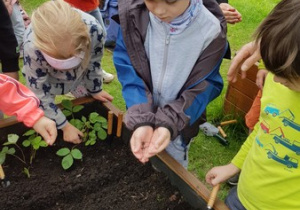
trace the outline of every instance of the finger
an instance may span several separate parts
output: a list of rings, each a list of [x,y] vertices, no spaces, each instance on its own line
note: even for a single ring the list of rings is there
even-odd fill
[[[240,53],[237,53],[235,57],[233,59],[230,66],[227,74],[227,78],[229,82],[235,82],[237,78],[236,78],[241,65],[244,59],[244,55],[246,58],[246,54],[244,53],[238,52]]]
[[[108,101],[105,97],[101,96],[99,96],[98,99],[99,100],[102,102],[107,102]]]
[[[258,53],[254,53],[254,54],[247,58],[243,63],[241,67],[241,69],[242,71],[246,71],[254,65],[260,58],[259,54]]]
[[[40,134],[48,145],[52,145],[51,137],[49,133],[45,130],[39,132]]]
[[[81,143],[82,141],[81,135],[80,137],[78,134],[78,138],[74,140],[74,143],[77,144]],[[82,135],[82,137],[83,137],[83,136]]]
[[[49,138],[48,143],[49,145],[53,145],[57,137],[57,130],[55,129],[56,130],[49,131],[50,139]]]
[[[145,157],[142,157],[140,161],[140,162],[145,163],[149,161],[149,158]]]
[[[78,136],[80,137],[84,137],[84,134],[82,132],[78,130]]]
[[[113,96],[112,96],[108,94],[106,97],[107,100],[112,101],[113,100]]]
[[[264,78],[260,77],[257,77],[256,80],[256,84],[258,87],[258,88],[262,89],[263,85]]]
[[[209,171],[206,175],[205,179],[207,183],[211,184],[211,180],[213,177],[211,173]]]
[[[133,153],[136,153],[141,150],[142,146],[142,142],[133,136],[130,141],[131,149]]]

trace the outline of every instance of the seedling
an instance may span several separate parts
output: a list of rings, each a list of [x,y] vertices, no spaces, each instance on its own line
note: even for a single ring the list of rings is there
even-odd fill
[[[80,150],[76,148],[72,148],[71,150],[68,148],[61,148],[55,153],[59,156],[64,158],[62,159],[61,163],[62,167],[66,170],[70,168],[73,164],[74,163],[74,159],[82,160],[82,154]]]
[[[33,160],[35,157],[37,150],[41,147],[45,147],[49,146],[47,144],[42,138],[35,130],[31,129],[24,133],[23,136],[27,136],[29,138],[25,140],[24,140],[22,144],[24,147],[28,147],[31,146],[30,159],[30,165],[31,165]]]
[[[19,136],[15,134],[8,134],[7,143],[6,141],[3,145],[5,146],[1,149],[3,150],[0,152],[0,163],[1,165],[5,162],[6,158],[7,155],[11,155],[18,159],[19,160],[23,163],[26,164],[26,162],[24,154],[22,150],[18,144],[17,143]],[[12,145],[17,148],[17,149],[21,151],[22,157],[15,155],[16,151],[15,148],[11,147],[8,146],[11,145]]]
[[[4,146],[1,151],[0,154],[0,165],[1,165],[5,162],[6,158],[7,155],[11,155],[13,156],[27,166],[26,160],[22,149],[21,148],[17,143],[19,139],[19,136],[15,134],[9,134],[7,139],[9,140],[3,144]],[[29,167],[24,167],[23,172],[29,179],[30,177]],[[16,151],[15,148],[13,148],[16,147],[21,153],[23,155],[20,157],[16,155],[15,156]],[[12,147],[8,147],[8,145],[13,145],[15,147]]]
[[[107,121],[104,117],[100,116],[97,112],[93,112],[89,115],[88,119],[82,115],[81,119],[75,119],[74,117],[74,113],[81,111],[84,107],[81,105],[73,105],[72,101],[68,100],[64,100],[63,99],[62,104],[64,108],[63,112],[68,118],[68,116],[72,116],[72,118],[69,122],[76,128],[84,133],[83,141],[85,144],[85,146],[91,145],[95,144],[97,139],[104,140],[107,138],[107,133],[105,129],[107,129]]]
[[[74,113],[76,113],[82,110],[85,107],[82,105],[76,105],[74,106],[71,100],[64,99],[61,103],[64,109],[62,111],[66,117],[71,116],[72,116],[72,119],[76,119],[74,117]]]

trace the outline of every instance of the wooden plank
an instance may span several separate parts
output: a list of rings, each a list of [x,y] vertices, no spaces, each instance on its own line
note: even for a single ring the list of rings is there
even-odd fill
[[[240,107],[234,106],[236,105],[232,103],[226,99],[225,99],[223,108],[224,112],[224,113],[233,115],[234,116],[244,118],[247,112],[244,111],[239,108]]]
[[[247,113],[249,109],[250,109],[253,102],[253,99],[245,95],[237,89],[233,88],[234,87],[229,87],[229,93],[226,99],[229,101],[244,112],[246,112]]]
[[[189,172],[180,164],[166,152],[164,151],[156,155],[159,158],[173,171],[184,181],[202,198],[207,202],[208,202],[210,196],[210,192],[202,182],[191,173]],[[226,204],[217,198],[215,201],[214,205],[214,209],[217,210],[226,210],[230,209],[225,205]]]
[[[16,124],[18,122],[16,117],[15,116],[11,116],[13,117],[10,117],[3,119],[0,120],[0,128],[2,128],[10,126]]]
[[[232,83],[228,86],[231,87],[232,87],[238,90],[243,94],[247,96],[253,100],[254,100],[256,96],[259,89],[256,84],[256,83],[252,81],[247,78],[243,79],[240,79],[240,75],[239,78],[237,81],[238,82]],[[231,91],[231,90],[230,89],[227,91],[229,95],[234,94],[229,92]]]
[[[246,78],[247,78],[252,81],[255,82],[256,82],[256,77],[258,70],[258,65],[254,64],[256,65],[254,65],[247,71]],[[240,71],[241,72],[240,70],[239,70],[239,75],[241,75]]]

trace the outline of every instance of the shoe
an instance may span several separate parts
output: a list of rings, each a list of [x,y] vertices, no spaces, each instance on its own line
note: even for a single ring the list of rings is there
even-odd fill
[[[114,75],[109,73],[102,69],[103,73],[103,82],[105,83],[109,83],[114,79]]]
[[[236,186],[238,184],[239,178],[240,173],[239,173],[235,175],[229,179],[228,179],[227,183],[233,186]]]

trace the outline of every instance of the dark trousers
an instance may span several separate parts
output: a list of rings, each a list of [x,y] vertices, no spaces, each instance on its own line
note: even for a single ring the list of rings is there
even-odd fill
[[[225,204],[230,208],[228,209],[235,210],[246,210],[246,209],[242,204],[239,199],[237,193],[237,186],[236,186],[232,188],[229,193],[225,200]]]

